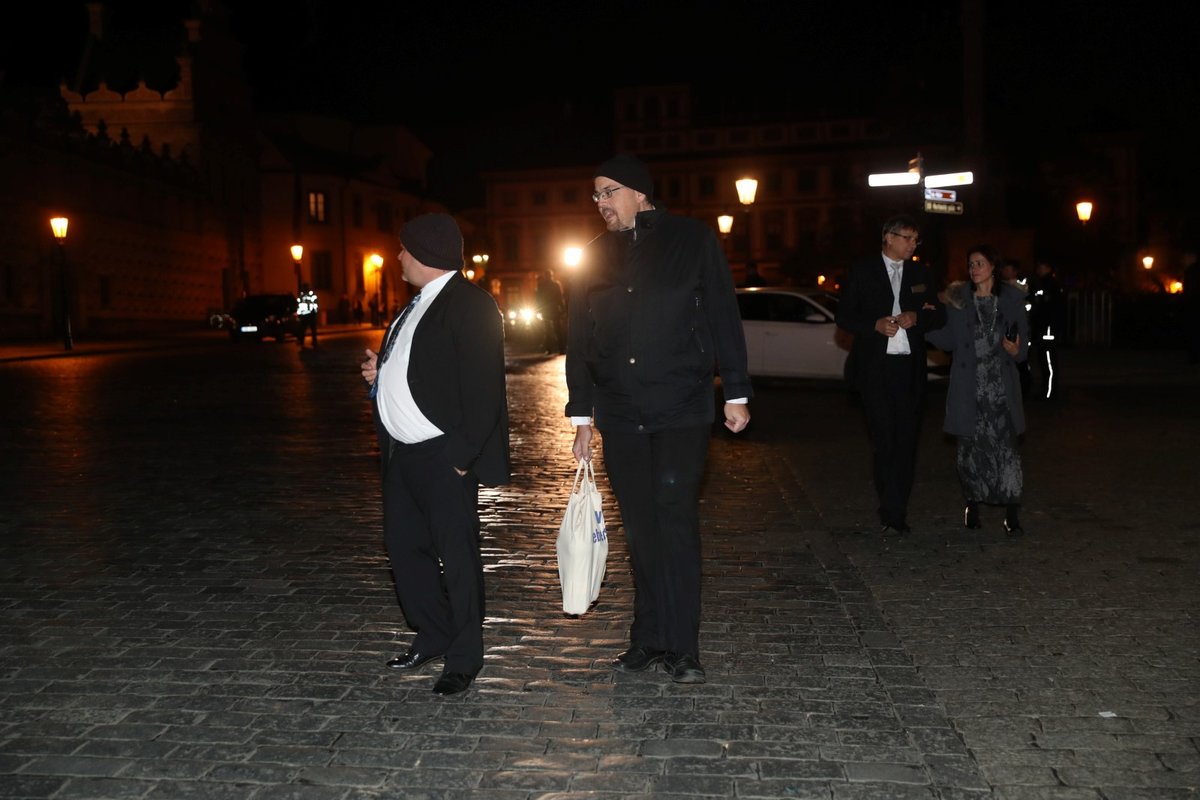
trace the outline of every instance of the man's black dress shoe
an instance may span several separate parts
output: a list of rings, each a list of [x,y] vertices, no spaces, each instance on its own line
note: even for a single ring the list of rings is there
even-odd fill
[[[979,529],[981,526],[979,507],[978,503],[968,503],[965,508],[964,513],[964,526],[969,529]]]
[[[907,524],[893,522],[891,523],[884,523],[881,530],[881,534],[886,535],[900,535],[910,533],[911,530]]]
[[[392,659],[387,662],[387,667],[398,670],[415,670],[432,660],[440,657],[440,654],[427,654],[411,649],[400,656]]]
[[[612,663],[613,668],[627,672],[641,672],[663,660],[665,652],[642,647],[632,647],[617,657]]]
[[[439,678],[435,684],[432,691],[436,694],[445,696],[457,694],[466,691],[472,682],[474,676],[466,673],[448,672],[444,672]]]
[[[669,673],[674,682],[686,684],[700,684],[706,682],[706,675],[697,658],[687,654],[679,654],[667,653],[663,659],[664,669]]]

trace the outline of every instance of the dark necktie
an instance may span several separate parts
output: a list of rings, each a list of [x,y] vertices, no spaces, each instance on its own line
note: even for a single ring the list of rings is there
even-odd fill
[[[420,299],[419,292],[410,301],[399,314],[396,321],[391,327],[383,348],[379,355],[377,367],[378,371],[388,359],[398,337],[399,332],[407,317]],[[379,377],[377,372],[376,381],[370,387],[368,398],[375,398],[378,389]]]

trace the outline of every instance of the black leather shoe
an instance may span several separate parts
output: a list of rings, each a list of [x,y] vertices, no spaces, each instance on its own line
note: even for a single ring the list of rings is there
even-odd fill
[[[612,663],[613,668],[627,672],[642,672],[663,660],[665,652],[642,647],[632,647],[617,657]]]
[[[981,526],[979,507],[978,503],[968,503],[965,508],[964,513],[964,526],[969,529],[979,529]]]
[[[677,683],[688,684],[701,684],[706,682],[705,671],[696,658],[687,654],[675,654],[667,653],[663,660],[664,669],[670,674],[673,681]]]
[[[886,535],[903,535],[911,532],[911,530],[907,524],[903,523],[894,523],[884,523],[881,529],[881,534]]]
[[[449,672],[445,672],[439,677],[432,690],[436,694],[445,696],[461,693],[467,690],[473,680],[474,676],[465,673]]]
[[[400,656],[392,659],[387,662],[387,667],[398,670],[413,670],[417,669],[430,661],[440,657],[440,654],[428,654],[410,649]]]

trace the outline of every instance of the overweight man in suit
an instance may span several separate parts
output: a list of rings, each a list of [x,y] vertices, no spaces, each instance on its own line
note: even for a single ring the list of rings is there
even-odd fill
[[[455,220],[446,214],[425,214],[408,221],[400,231],[402,275],[419,292],[390,325],[379,354],[369,349],[361,371],[370,388],[383,465],[384,534],[397,594],[406,619],[416,634],[407,651],[387,663],[391,669],[413,671],[435,658],[444,658],[444,670],[432,691],[446,696],[466,691],[483,664],[484,593],[478,507],[478,486],[508,483],[510,471],[502,316],[492,296],[463,277],[463,240]]]
[[[908,216],[895,216],[885,222],[882,231],[882,251],[852,265],[842,288],[836,319],[838,326],[853,334],[850,379],[860,394],[873,455],[873,475],[884,533],[908,533],[907,508],[913,481],[916,445],[926,389],[927,355],[924,333],[945,325],[945,310],[937,298],[938,289],[930,269],[911,259],[920,240],[918,224]]]

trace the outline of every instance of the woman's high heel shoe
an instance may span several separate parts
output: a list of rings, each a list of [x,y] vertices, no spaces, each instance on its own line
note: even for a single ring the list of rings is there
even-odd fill
[[[979,529],[981,525],[978,503],[969,502],[966,506],[964,512],[964,526],[969,529]]]
[[[1004,528],[1008,536],[1021,536],[1024,532],[1019,520],[1018,510],[1018,506],[1014,505],[1008,505],[1004,522]]]

